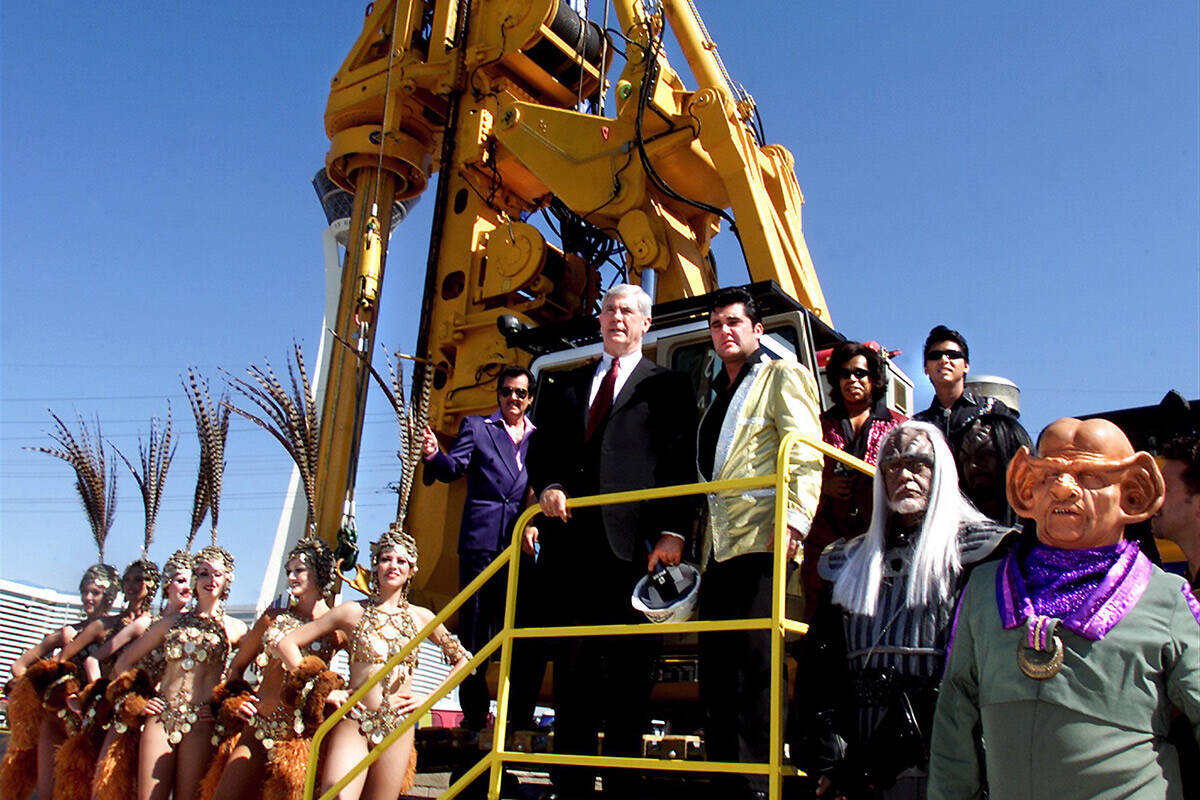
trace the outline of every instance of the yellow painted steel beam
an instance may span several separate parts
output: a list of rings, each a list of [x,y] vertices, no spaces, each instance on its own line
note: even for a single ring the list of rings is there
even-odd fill
[[[594,756],[542,753],[504,752],[502,758],[504,762],[560,766],[586,766],[598,768],[615,768],[644,769],[671,772],[694,772],[760,774],[767,774],[771,768],[768,764],[751,762],[724,762],[606,756]],[[798,776],[805,774],[793,766],[782,767],[783,775]]]
[[[790,537],[786,527],[789,472],[789,455],[793,447],[801,443],[809,443],[811,439],[792,432],[785,435],[778,450],[776,465],[774,553],[770,642],[769,747],[768,800],[780,800],[782,795],[783,739],[782,699],[784,688],[783,666],[786,607],[787,549]]]
[[[382,282],[386,261],[386,233],[390,228],[397,177],[389,171],[361,170],[356,173],[359,185],[354,195],[349,237],[336,316],[330,327],[346,342],[355,342],[365,355],[365,362],[336,342],[328,342],[329,367],[322,407],[315,503],[317,535],[335,548],[347,498],[355,486],[357,457],[367,396],[368,368],[372,355],[379,311],[378,295],[370,292]],[[372,220],[378,228],[374,235],[368,230]]]
[[[724,92],[732,103],[732,92],[725,79],[714,55],[715,45],[704,36],[699,22],[690,4],[676,0],[664,0],[663,9],[684,55],[700,88],[709,88]]]

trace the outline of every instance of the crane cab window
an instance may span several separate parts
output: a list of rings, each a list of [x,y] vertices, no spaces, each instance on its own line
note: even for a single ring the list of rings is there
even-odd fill
[[[695,393],[698,408],[703,414],[713,397],[712,383],[722,366],[713,350],[710,336],[706,328],[699,338],[671,346],[668,367],[687,374],[691,380]],[[802,364],[807,361],[799,345],[800,337],[796,327],[787,320],[776,324],[768,324],[762,340],[762,346],[772,357],[799,360]],[[660,349],[663,343],[659,341]]]

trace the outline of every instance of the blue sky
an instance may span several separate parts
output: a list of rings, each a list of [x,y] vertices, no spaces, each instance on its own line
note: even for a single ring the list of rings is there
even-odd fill
[[[1025,424],[1033,431],[1059,416],[1156,403],[1170,387],[1200,397],[1200,12],[1196,4],[1099,2],[701,3],[701,11],[732,75],[758,99],[768,139],[790,148],[805,198],[804,230],[838,329],[904,351],[899,363],[917,381],[919,405],[931,398],[918,356],[924,335],[938,321],[961,329],[970,340],[974,372],[1004,375],[1022,386]],[[107,438],[132,455],[138,432],[172,403],[181,441],[151,554],[160,559],[183,543],[198,460],[192,425],[178,379],[188,363],[215,379],[265,358],[282,367],[293,336],[315,357],[322,310],[322,215],[309,183],[327,148],[321,120],[329,81],[360,29],[362,3],[50,3],[0,5],[0,576],[69,589],[94,555],[68,466],[20,447],[48,442],[49,413],[99,415]],[[221,521],[222,541],[239,560],[233,602],[255,600],[291,462],[263,432],[236,419],[231,428]],[[412,343],[432,205],[431,191],[392,239],[379,340],[394,348]],[[359,482],[360,528],[366,535],[383,528],[393,515],[395,425],[381,404],[371,403]],[[123,473],[108,559],[124,564],[140,547],[142,511],[135,484]],[[727,233],[717,247],[723,283],[744,282],[744,269]]]

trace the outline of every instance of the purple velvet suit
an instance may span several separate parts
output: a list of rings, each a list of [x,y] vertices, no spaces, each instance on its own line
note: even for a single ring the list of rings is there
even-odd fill
[[[497,553],[510,543],[511,526],[521,512],[528,481],[524,463],[532,433],[524,437],[518,448],[505,429],[501,413],[497,411],[489,417],[473,416],[464,418],[457,437],[447,453],[439,452],[426,462],[426,474],[447,483],[466,475],[467,487],[458,542],[458,553],[473,550]],[[519,449],[522,467],[518,467],[516,456]]]
[[[523,509],[528,479],[524,468],[525,454],[535,431],[529,431],[518,447],[506,430],[499,410],[489,417],[475,416],[463,418],[458,435],[447,453],[439,451],[425,462],[425,478],[450,482],[466,476],[467,486],[458,543],[460,589],[473,581],[511,541],[512,526]],[[495,636],[501,627],[505,600],[505,572],[501,572],[463,605],[459,618],[459,635],[467,648],[476,652]],[[513,679],[510,709],[517,727],[528,728],[541,678],[540,664],[524,642],[514,655]],[[480,731],[486,724],[490,697],[482,668],[462,681],[459,697],[464,714],[464,727]],[[527,561],[522,563],[522,586],[528,582],[533,565]],[[522,588],[521,597],[530,590]],[[521,467],[516,462],[519,451]]]

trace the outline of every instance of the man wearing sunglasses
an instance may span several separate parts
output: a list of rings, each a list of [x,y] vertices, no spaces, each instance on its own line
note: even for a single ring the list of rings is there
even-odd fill
[[[1012,413],[1001,401],[992,398],[980,396],[966,390],[966,375],[970,372],[969,351],[965,338],[957,331],[939,324],[931,330],[924,344],[924,370],[934,388],[935,396],[929,408],[914,415],[913,420],[934,424],[953,446],[967,426],[981,415],[987,413]]]
[[[424,437],[425,480],[451,482],[466,475],[467,485],[458,542],[460,586],[464,587],[482,572],[509,543],[512,525],[525,506],[528,478],[524,462],[535,428],[526,415],[533,398],[533,376],[522,366],[505,366],[497,379],[498,409],[489,416],[470,416],[463,418],[459,432],[448,452],[441,451],[437,438],[427,426]],[[495,635],[501,626],[505,597],[503,580],[493,579],[462,607],[458,631],[465,646],[475,653]],[[465,729],[480,730],[486,725],[490,699],[483,669],[463,680],[459,690]],[[515,684],[511,718],[526,727],[533,710],[533,687],[526,698]]]

